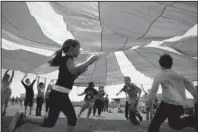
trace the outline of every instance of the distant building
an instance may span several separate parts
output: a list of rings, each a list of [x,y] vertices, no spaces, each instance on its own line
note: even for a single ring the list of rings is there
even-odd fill
[[[112,99],[110,104],[114,106],[116,106],[123,105],[124,107],[126,99],[127,98],[112,98]]]

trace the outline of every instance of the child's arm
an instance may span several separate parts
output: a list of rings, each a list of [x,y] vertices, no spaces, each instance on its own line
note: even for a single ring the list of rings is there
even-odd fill
[[[31,85],[33,86],[37,79],[38,76],[38,74],[34,80]],[[38,88],[38,87],[37,86],[37,88]]]
[[[21,82],[25,88],[26,84],[24,82],[24,80],[27,76],[29,74],[25,74],[21,81]]]
[[[37,85],[37,89],[39,92],[39,88],[40,76],[38,76]]]
[[[44,78],[44,90],[46,86],[46,78]]]
[[[117,96],[122,92],[124,91],[125,85],[124,86],[116,95]]]
[[[196,101],[197,97],[197,92],[194,86],[193,85],[187,78],[183,77],[183,81],[186,87],[187,91],[189,91]]]
[[[160,84],[159,78],[161,77],[156,76],[154,80],[153,81],[152,87],[150,93],[149,92],[148,97],[146,103],[147,108],[148,107],[152,106],[152,102],[154,97],[156,94],[158,90],[158,88]]]
[[[81,96],[87,93],[83,92],[80,94],[77,95],[79,96]]]
[[[15,71],[13,69],[11,77],[9,81],[10,84],[13,80],[14,75]]]
[[[5,77],[5,76],[9,71],[9,69],[7,69],[3,76],[4,79]]]
[[[84,70],[85,72],[89,65],[90,65],[98,59],[98,57],[96,56],[94,56],[92,57],[87,61],[80,65],[76,66],[74,66],[74,60],[72,59],[68,59],[67,64],[66,64],[69,71],[74,75],[78,76],[84,72]]]
[[[148,94],[144,89],[142,84],[141,83],[141,87],[144,93],[147,94]]]

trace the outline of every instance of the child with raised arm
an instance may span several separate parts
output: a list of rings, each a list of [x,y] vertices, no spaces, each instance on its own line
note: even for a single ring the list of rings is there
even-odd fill
[[[46,78],[44,78],[44,82],[40,82],[40,76],[38,76],[37,86],[37,90],[38,92],[36,102],[37,102],[36,111],[36,116],[41,116],[42,107],[44,102],[44,92],[46,84]]]
[[[147,99],[146,104],[149,109],[152,105],[152,101],[158,90],[159,85],[161,84],[162,90],[162,101],[157,110],[149,126],[148,131],[149,132],[159,132],[160,127],[163,122],[168,118],[168,122],[170,127],[173,129],[179,130],[184,128],[187,127],[191,127],[195,128],[197,132],[198,132],[198,120],[196,116],[188,116],[181,118],[181,115],[183,115],[185,106],[186,106],[186,98],[185,89],[186,89],[191,93],[195,100],[197,98],[197,94],[196,90],[191,82],[187,79],[181,75],[177,73],[171,69],[173,62],[172,58],[169,54],[165,54],[161,56],[160,55],[159,63],[161,67],[161,71],[157,74],[153,81],[152,87]],[[197,107],[197,103],[196,101],[196,105]]]
[[[8,106],[8,102],[12,93],[12,91],[10,87],[11,84],[13,80],[14,74],[14,69],[12,72],[11,78],[9,74],[8,75],[9,70],[7,70],[4,74],[3,79],[1,81],[2,85],[1,86],[1,97],[2,95],[1,100],[2,109],[1,112],[2,110],[2,115],[5,115],[6,114],[6,110]]]
[[[31,115],[33,103],[34,93],[33,86],[36,81],[37,77],[37,75],[35,79],[32,83],[31,83],[29,78],[26,79],[24,84],[24,80],[28,75],[29,74],[25,74],[22,80],[21,81],[21,82],[24,87],[26,92],[25,97],[24,103],[25,109],[24,107],[25,110],[24,111],[26,115],[27,111],[27,107],[28,105],[30,109],[29,114]]]
[[[29,123],[36,124],[43,127],[52,127],[55,125],[60,113],[62,111],[67,118],[67,125],[66,132],[73,132],[76,125],[77,119],[75,111],[73,106],[69,98],[69,94],[74,84],[74,80],[81,74],[86,71],[89,65],[90,65],[98,59],[98,58],[99,57],[95,56],[90,57],[87,61],[80,65],[76,66],[74,64],[74,58],[76,58],[79,54],[80,48],[80,44],[77,40],[69,39],[68,39],[63,44],[61,49],[56,52],[54,58],[49,62],[51,66],[55,66],[59,67],[58,79],[55,85],[53,86],[49,96],[49,103],[50,101],[49,112],[47,118],[39,117],[35,118],[33,117],[25,116],[23,113],[17,112],[14,116],[10,124],[9,130],[12,132],[18,127],[25,123]]]

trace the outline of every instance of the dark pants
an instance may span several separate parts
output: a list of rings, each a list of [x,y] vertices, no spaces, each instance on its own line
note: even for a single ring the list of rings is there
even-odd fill
[[[34,106],[33,105],[33,97],[28,97],[28,95],[25,99],[24,104],[25,107],[29,106],[30,107]]]
[[[45,112],[48,112],[49,108],[49,98],[46,98],[45,101],[46,107],[45,108]]]
[[[125,104],[125,116],[128,121],[128,114],[129,116],[128,112],[129,108],[128,101],[126,101]]]
[[[184,110],[182,106],[179,106],[168,104],[164,102],[162,102],[159,106],[159,107],[156,112],[156,113],[153,118],[149,126],[148,131],[149,132],[159,132],[160,126],[165,120],[167,118],[168,118],[168,122],[169,126],[173,129],[179,130],[184,128],[187,127],[191,127],[195,128],[198,126],[196,126],[198,121],[196,116],[189,116],[181,118],[180,116],[184,114]]]
[[[137,108],[137,104],[128,104],[129,110],[129,120],[135,125],[140,125],[140,122],[139,121],[142,121],[142,117]],[[139,120],[138,122],[137,117]]]
[[[59,92],[54,90],[51,90],[49,97],[49,110],[48,117],[44,119],[44,122],[42,126],[45,127],[53,127],[55,124],[59,116],[60,112],[63,112],[66,117],[67,117],[68,125],[73,126],[75,126],[77,121],[77,119],[75,111],[73,106],[69,98],[68,94]]]
[[[103,108],[104,108],[104,102],[101,100],[95,100],[93,108],[93,115],[94,117],[97,109],[98,111],[98,116],[100,116]]]
[[[44,97],[37,97],[37,101],[36,99],[37,103],[36,110],[36,115],[41,115],[42,108],[44,101]]]

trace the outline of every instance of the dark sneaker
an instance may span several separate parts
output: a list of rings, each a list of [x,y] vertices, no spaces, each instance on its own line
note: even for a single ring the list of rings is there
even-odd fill
[[[14,132],[16,128],[21,126],[23,123],[23,119],[25,115],[22,113],[18,111],[17,111],[15,115],[13,117],[11,122],[9,126],[9,132]]]

